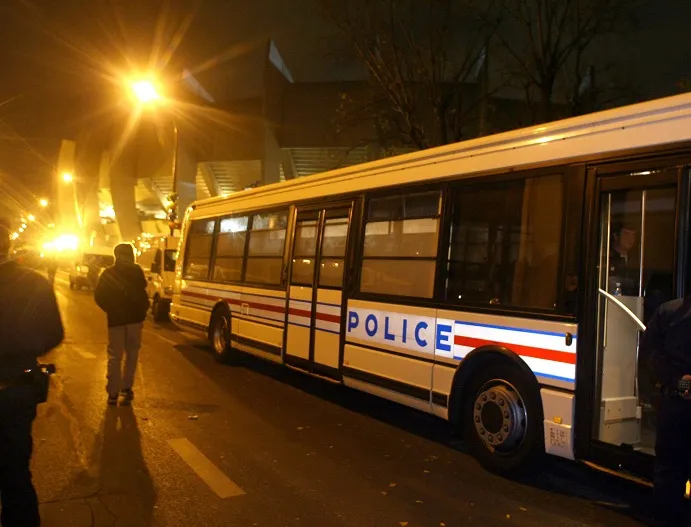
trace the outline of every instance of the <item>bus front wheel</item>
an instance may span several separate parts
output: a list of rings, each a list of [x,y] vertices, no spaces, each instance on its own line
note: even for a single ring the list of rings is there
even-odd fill
[[[537,468],[544,452],[543,414],[538,385],[534,379],[530,379],[517,367],[509,363],[490,364],[478,370],[472,379],[464,394],[465,403],[463,415],[464,436],[474,457],[487,469],[500,473],[511,473],[528,469]]]
[[[229,310],[225,307],[219,307],[214,312],[211,319],[210,329],[209,334],[215,357],[218,362],[228,362],[233,354],[230,337],[231,333],[230,314]]]

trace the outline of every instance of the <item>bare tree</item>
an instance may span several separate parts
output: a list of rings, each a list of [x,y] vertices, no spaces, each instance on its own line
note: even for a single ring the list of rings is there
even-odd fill
[[[479,7],[490,2],[479,0],[365,0],[319,0],[323,14],[334,24],[350,44],[369,74],[373,95],[367,105],[354,109],[348,98],[343,98],[342,111],[345,120],[358,120],[365,116],[373,121],[380,139],[386,138],[421,149],[457,141],[467,135],[471,120],[482,116],[481,103],[487,96],[486,84],[478,83],[487,62],[487,46],[493,30],[486,16],[480,16]]]
[[[493,18],[502,23],[496,34],[498,42],[508,60],[510,73],[516,85],[524,91],[527,105],[533,110],[533,120],[540,123],[555,118],[555,100],[559,94],[562,102],[576,107],[584,103],[583,97],[592,97],[595,92],[595,67],[584,60],[593,54],[594,49],[606,36],[615,35],[631,23],[631,0],[499,0]],[[560,77],[566,87],[564,93],[556,94]],[[605,72],[611,67],[603,64],[600,71]]]

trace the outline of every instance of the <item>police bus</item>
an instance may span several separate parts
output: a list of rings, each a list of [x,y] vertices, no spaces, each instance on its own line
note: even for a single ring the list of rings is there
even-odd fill
[[[649,477],[654,453],[656,392],[648,358],[638,356],[638,338],[657,305],[689,291],[691,139],[691,93],[459,143],[196,202],[185,214],[171,314],[174,321],[205,330],[221,360],[244,352],[440,416],[461,431],[475,457],[491,469],[508,471],[528,465],[545,453]]]

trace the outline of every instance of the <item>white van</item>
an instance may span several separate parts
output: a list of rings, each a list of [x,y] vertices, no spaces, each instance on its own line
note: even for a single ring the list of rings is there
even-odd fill
[[[139,255],[137,262],[142,268],[147,279],[147,291],[151,304],[152,315],[156,321],[167,321],[172,298],[175,273],[176,256],[178,249],[179,238],[168,236],[152,239],[151,247]]]
[[[94,289],[101,273],[104,269],[114,264],[113,247],[100,247],[96,246],[87,248],[78,252],[75,260],[69,268],[69,281],[70,289],[75,289],[80,290],[84,288],[90,289]]]

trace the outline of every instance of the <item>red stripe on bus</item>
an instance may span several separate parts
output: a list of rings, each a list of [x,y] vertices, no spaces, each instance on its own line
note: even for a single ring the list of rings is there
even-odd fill
[[[576,364],[576,354],[565,352],[514,344],[476,338],[459,335],[454,335],[454,344],[474,348],[492,344],[503,346],[513,351],[518,355],[523,356],[548,360],[570,364]]]
[[[322,321],[340,324],[342,318],[338,315],[335,315],[324,313],[317,311],[316,316],[317,319]],[[307,318],[311,318],[311,311],[307,310],[300,309],[294,308],[289,308],[289,314],[292,315]]]
[[[213,301],[224,301],[229,304],[238,305],[247,304],[250,308],[283,314],[286,312],[284,306],[277,306],[261,303],[244,301],[239,299],[226,297],[217,297],[200,293],[185,291],[181,294]],[[341,320],[340,315],[334,315],[325,313],[317,312],[317,319],[322,321],[340,324]],[[289,314],[309,318],[311,317],[311,311],[293,308],[289,308]]]
[[[202,294],[203,293],[189,292],[186,291],[181,294],[214,301],[224,301],[229,304],[241,306],[246,303],[251,308],[283,314],[285,313],[285,307],[249,301],[244,301],[239,299],[226,297],[221,297]],[[276,299],[280,301],[284,299]]]
[[[189,296],[197,298],[200,298],[208,300],[213,300],[213,298],[208,295],[207,295],[200,293],[193,292],[187,291],[182,291],[181,295],[184,296]]]

